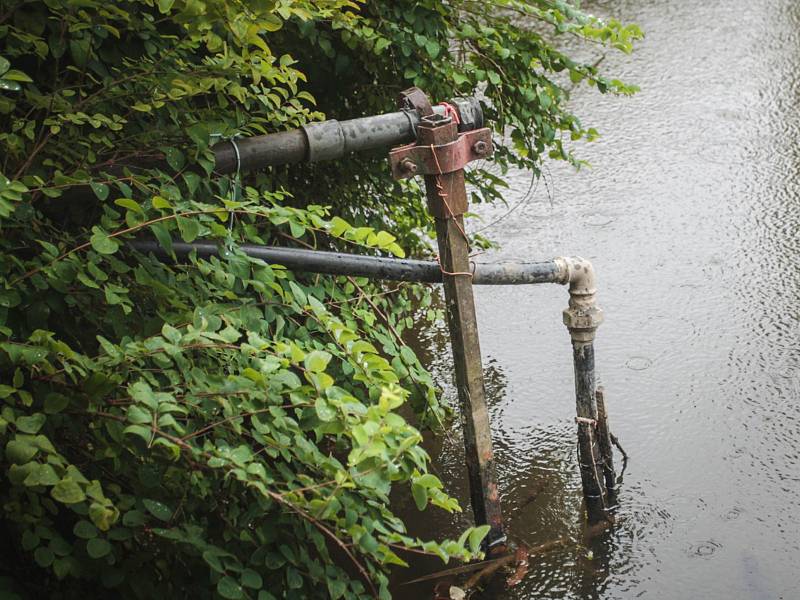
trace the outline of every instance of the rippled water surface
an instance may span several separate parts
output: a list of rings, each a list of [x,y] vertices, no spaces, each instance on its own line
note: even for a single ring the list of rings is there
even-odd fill
[[[547,258],[574,253],[591,259],[599,272],[599,300],[607,315],[596,344],[598,375],[606,390],[612,426],[630,456],[620,497],[622,525],[587,548],[573,545],[532,561],[529,577],[513,590],[489,589],[487,598],[800,598],[800,453],[800,4],[795,0],[619,0],[583,3],[589,10],[640,23],[648,36],[632,57],[609,56],[602,66],[643,89],[632,99],[607,98],[587,89],[574,92],[573,109],[604,136],[580,152],[594,167],[578,172],[552,164],[549,192],[542,183],[519,209],[487,232],[503,245],[486,260]],[[478,316],[504,507],[512,535],[532,545],[563,536],[579,537],[581,517],[580,481],[576,465],[573,386],[569,337],[559,318],[568,296],[558,286],[477,288]],[[436,467],[451,492],[465,499],[462,440],[456,437],[431,448],[438,455]],[[469,509],[459,518],[415,522],[420,532],[454,535],[470,520]],[[434,331],[427,342],[433,367],[447,379],[446,331]],[[525,195],[530,181],[520,173],[507,200],[513,205]],[[505,212],[498,208],[484,214],[484,225]],[[422,564],[418,571],[442,566]]]

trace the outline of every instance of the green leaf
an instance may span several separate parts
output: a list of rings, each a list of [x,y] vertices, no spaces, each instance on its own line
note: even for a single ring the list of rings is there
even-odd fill
[[[159,195],[157,195],[152,198],[152,207],[159,209],[168,209],[172,208],[172,204],[165,198]]]
[[[96,559],[102,558],[109,554],[112,548],[110,543],[106,539],[100,538],[94,538],[87,541],[86,548],[87,553],[91,558]]]
[[[303,581],[302,577],[298,571],[292,567],[288,567],[286,571],[286,575],[287,583],[289,589],[300,589],[303,585]]]
[[[143,499],[142,502],[147,510],[155,517],[165,522],[171,519],[173,511],[168,506],[161,502],[150,499]]]
[[[73,562],[72,557],[67,558],[60,558],[55,560],[52,566],[53,571],[57,578],[62,579],[66,577],[70,572],[72,568]]]
[[[415,483],[412,486],[412,495],[416,504],[417,508],[421,511],[425,509],[427,505],[428,501],[428,495],[427,488],[426,488]]]
[[[35,550],[34,555],[34,560],[40,567],[44,568],[48,568],[52,564],[55,559],[55,555],[48,547],[44,546],[40,546]]]
[[[337,411],[327,403],[325,399],[318,397],[315,402],[315,410],[320,420],[324,422],[329,422],[334,420],[337,415]]]
[[[130,434],[135,435],[142,439],[144,442],[149,444],[153,437],[153,433],[151,428],[140,425],[131,425],[123,429],[123,434]]]
[[[84,492],[80,485],[70,478],[65,477],[51,489],[51,496],[56,500],[64,504],[75,504],[84,501],[86,497]]]
[[[261,589],[263,582],[261,575],[255,571],[251,569],[245,569],[241,575],[241,580],[242,586],[247,587],[253,589]]]
[[[15,424],[18,430],[30,434],[37,434],[47,419],[43,413],[36,413],[32,415],[20,417],[17,419]]]
[[[191,243],[197,238],[200,232],[200,225],[197,219],[181,217],[177,217],[176,219],[181,236],[184,242]]]
[[[220,559],[218,551],[207,550],[202,553],[202,557],[205,562],[215,571],[219,573],[224,574],[225,572],[225,568]]]
[[[15,81],[28,83],[32,83],[33,81],[27,74],[21,71],[12,69],[8,71],[3,75],[3,79]]]
[[[60,478],[51,464],[46,463],[36,464],[36,466],[31,471],[25,479],[23,483],[27,486],[49,486],[56,485],[60,480]]]
[[[90,239],[90,242],[93,249],[99,253],[109,255],[115,253],[119,247],[119,243],[116,239],[108,237],[110,236],[98,226],[92,227],[93,234]]]
[[[8,442],[5,449],[6,457],[14,464],[21,465],[30,461],[38,452],[38,448],[28,441],[21,439],[16,439]]]
[[[425,44],[425,48],[429,56],[433,59],[439,55],[441,48],[437,42],[432,39],[428,39]]]
[[[117,520],[119,516],[119,511],[114,508],[109,508],[97,502],[91,504],[89,511],[89,516],[96,527],[102,531],[108,531]]]
[[[119,198],[114,201],[115,204],[122,207],[133,211],[141,215],[145,215],[145,211],[144,211],[139,203],[134,200],[130,198]]]
[[[23,534],[21,540],[22,548],[27,552],[29,552],[35,548],[40,544],[41,540],[40,536],[39,536],[30,529],[26,529]]]
[[[159,10],[162,14],[168,14],[174,3],[176,0],[158,0],[158,4]]]
[[[490,525],[482,525],[472,529],[469,535],[468,541],[470,550],[474,554],[478,552],[482,541],[488,533],[490,529]]]
[[[45,397],[44,406],[44,410],[46,414],[55,414],[61,412],[69,403],[69,398],[62,394],[57,392],[51,392]]]
[[[7,80],[3,79],[0,79],[0,91],[12,91],[17,92],[23,90],[20,84],[14,81]]]
[[[217,592],[224,598],[230,600],[238,600],[245,597],[244,592],[240,584],[236,580],[231,577],[226,575],[227,576],[222,577],[217,584]]]
[[[332,356],[329,352],[315,350],[305,356],[304,363],[306,369],[312,372],[321,372],[325,370],[332,357]]]
[[[106,200],[109,194],[109,189],[108,184],[91,181],[90,180],[89,184],[92,190],[100,201]]]
[[[135,424],[152,424],[153,418],[150,412],[143,408],[137,405],[132,405],[128,407],[127,416],[128,421]]]
[[[79,520],[73,528],[73,532],[77,537],[88,540],[94,538],[98,536],[98,529],[91,523],[85,520]]]
[[[122,522],[126,527],[138,527],[142,525],[146,522],[146,515],[142,511],[136,510],[129,510],[123,515]]]
[[[180,171],[185,166],[185,158],[182,152],[175,148],[170,147],[161,149],[165,155],[166,160],[169,166],[176,172]]]
[[[347,584],[344,580],[340,579],[334,579],[329,577],[327,581],[327,585],[329,593],[331,600],[337,600],[342,597],[346,593],[347,589]]]

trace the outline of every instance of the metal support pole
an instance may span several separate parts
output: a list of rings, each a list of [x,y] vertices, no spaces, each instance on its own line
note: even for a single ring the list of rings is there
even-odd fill
[[[442,271],[447,315],[452,347],[458,393],[463,415],[465,449],[471,501],[476,523],[490,525],[490,530],[486,539],[490,553],[502,547],[506,539],[503,529],[502,514],[494,464],[489,418],[486,402],[477,324],[472,287],[472,270],[469,258],[469,245],[464,230],[463,214],[468,208],[463,166],[450,172],[425,175],[425,181],[429,208],[435,218],[439,256]],[[417,147],[430,147],[435,163],[437,148],[455,142],[458,137],[456,124],[446,117],[433,116],[422,120],[417,129]]]

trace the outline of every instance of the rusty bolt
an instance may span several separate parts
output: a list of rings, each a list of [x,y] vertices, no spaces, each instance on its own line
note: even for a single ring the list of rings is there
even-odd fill
[[[474,143],[472,148],[475,154],[482,156],[487,154],[490,148],[489,144],[486,142],[481,140]]]
[[[409,158],[404,158],[400,163],[400,170],[405,174],[412,175],[416,173],[418,169],[417,165]]]

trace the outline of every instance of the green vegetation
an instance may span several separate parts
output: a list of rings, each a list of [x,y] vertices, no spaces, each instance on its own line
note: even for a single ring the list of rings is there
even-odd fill
[[[442,420],[435,384],[400,335],[418,318],[437,319],[428,290],[410,285],[390,289],[359,279],[302,276],[242,255],[238,243],[297,244],[400,255],[425,252],[430,226],[418,184],[392,182],[383,157],[356,157],[336,164],[274,169],[245,178],[211,178],[213,137],[275,132],[327,117],[347,118],[391,110],[398,91],[415,83],[437,100],[484,90],[487,114],[498,134],[510,132],[512,143],[498,152],[497,163],[536,169],[545,155],[576,162],[564,141],[595,137],[566,107],[567,86],[583,81],[605,92],[629,93],[633,90],[558,51],[554,42],[562,33],[627,52],[640,33],[637,27],[595,20],[563,1],[307,0],[0,0],[0,540],[0,587],[23,597],[258,598],[388,597],[386,570],[408,559],[407,547],[462,561],[478,554],[485,528],[469,529],[457,540],[413,540],[388,505],[392,486],[408,487],[420,509],[460,510],[428,469],[419,431],[396,412],[408,400],[424,425]],[[153,236],[168,249],[172,239],[217,241],[228,249],[224,257],[168,265],[125,248],[125,239]],[[503,180],[478,169],[471,174],[477,199],[497,199]]]

